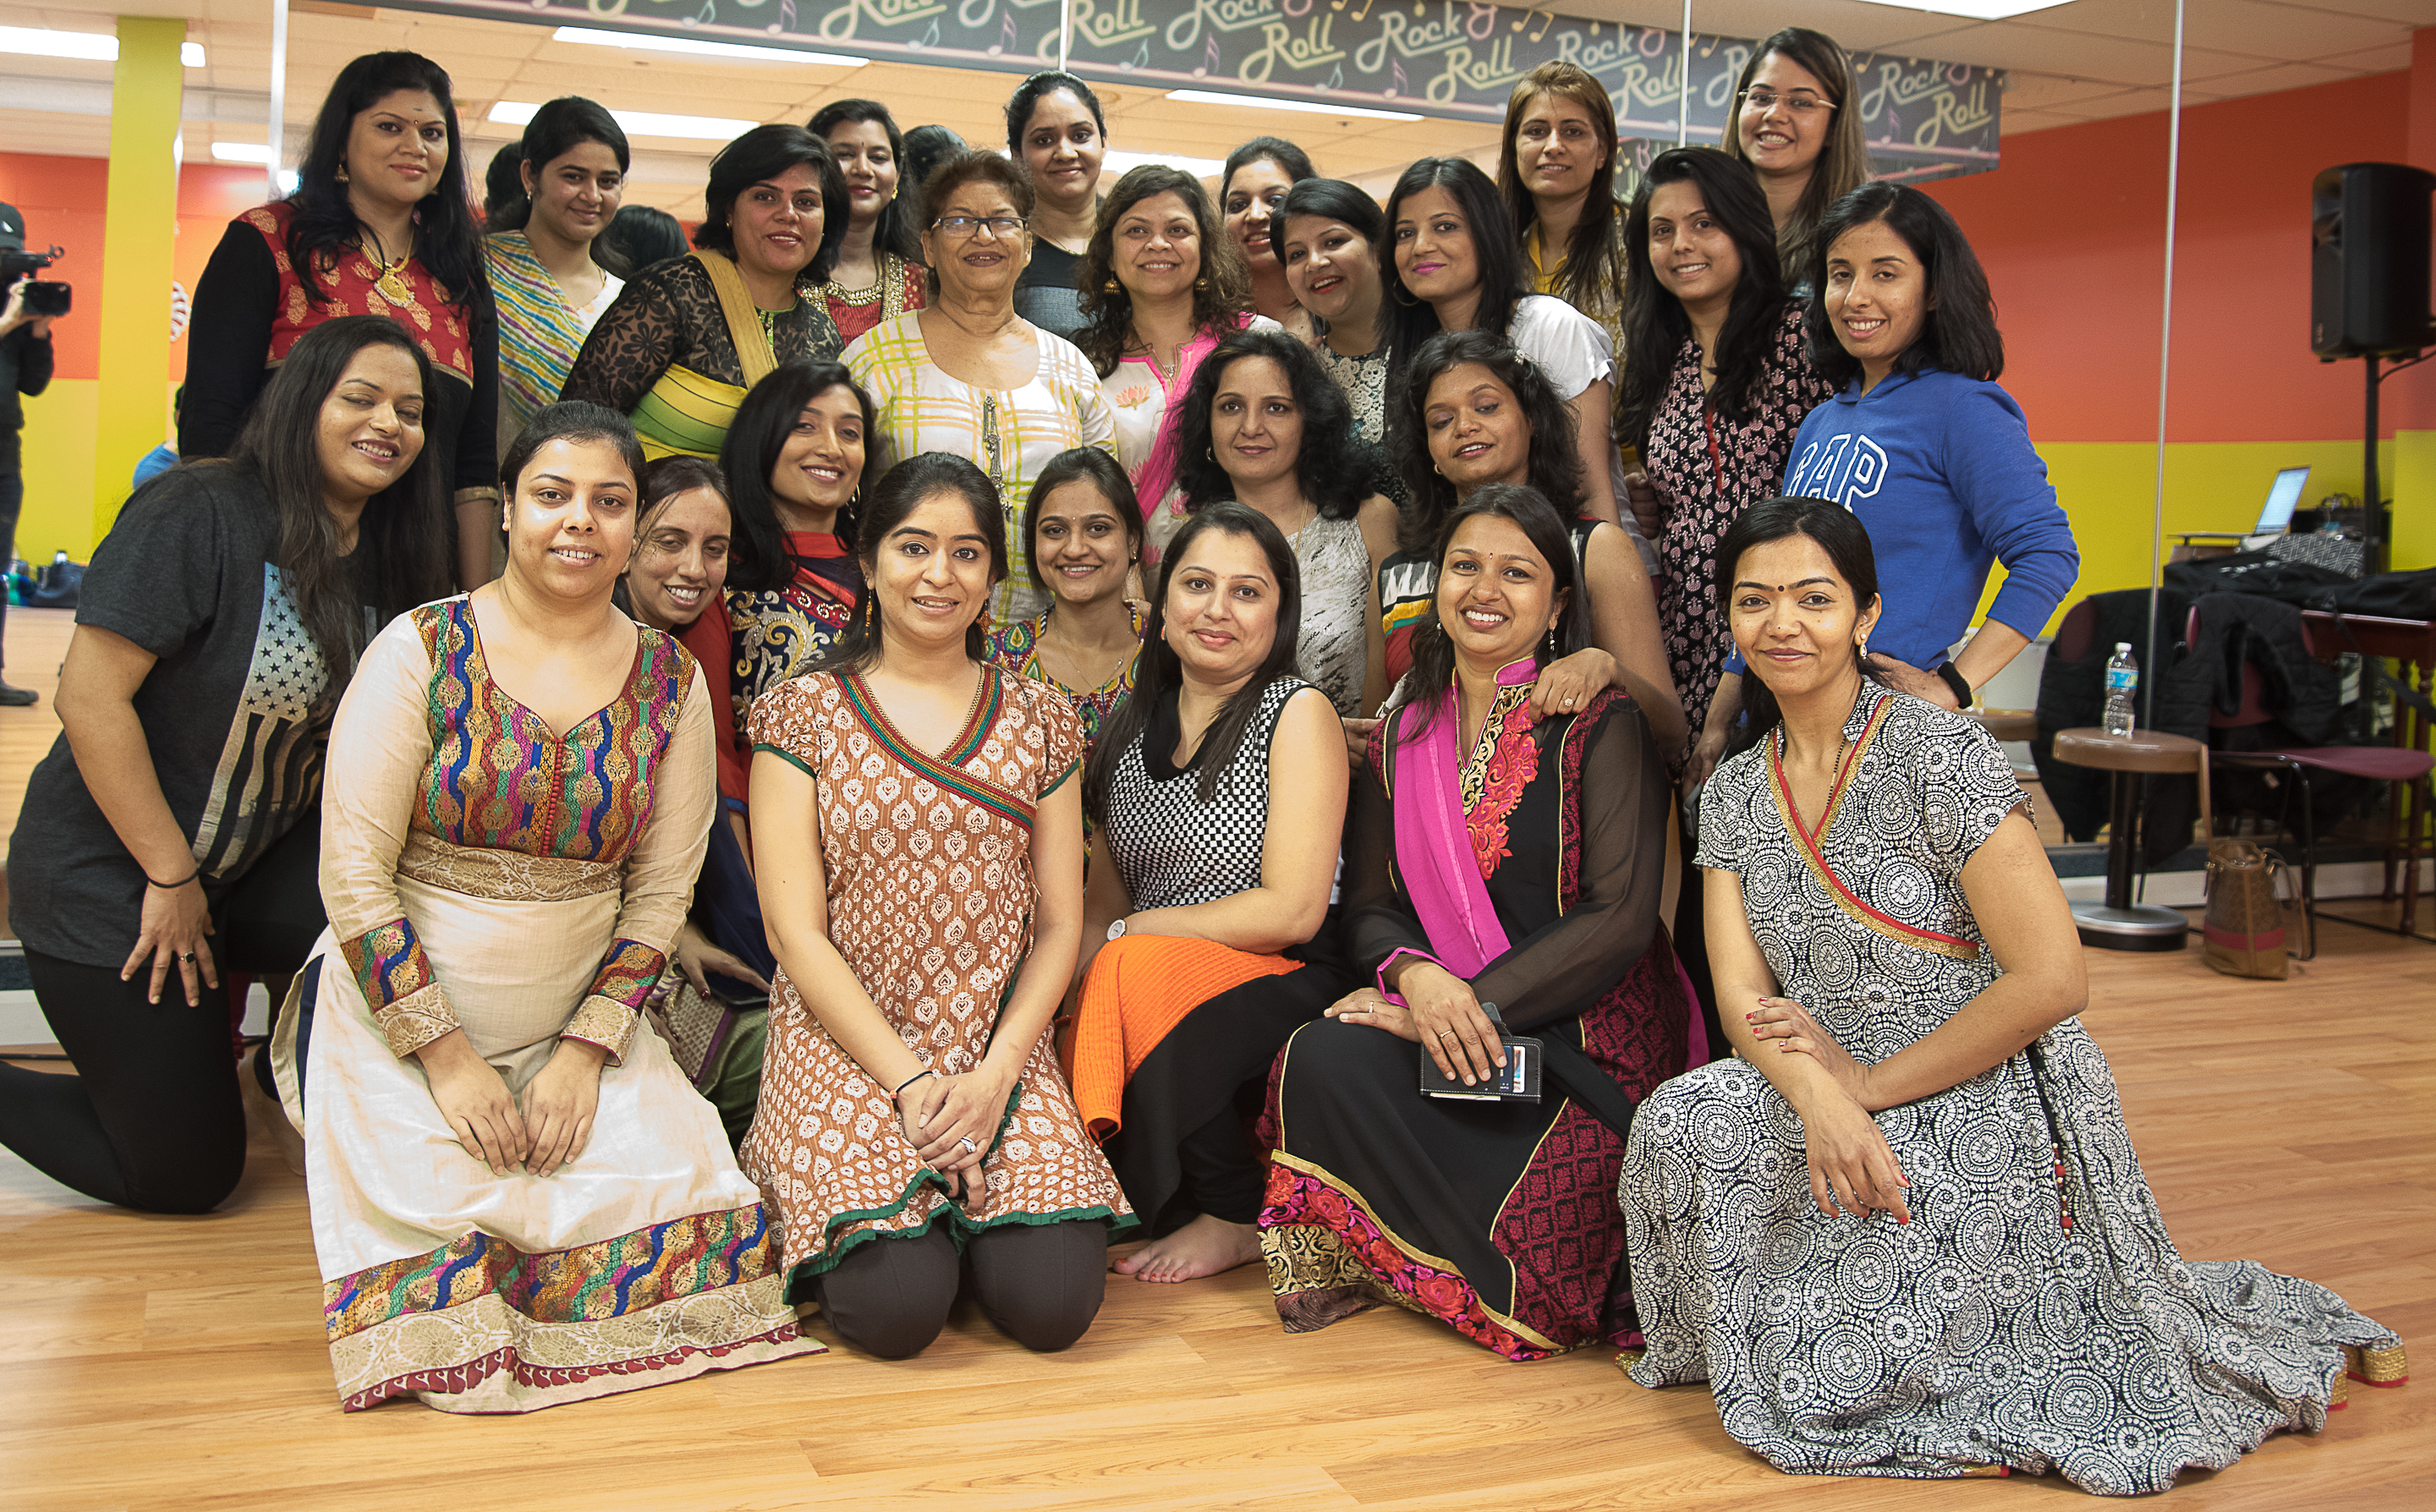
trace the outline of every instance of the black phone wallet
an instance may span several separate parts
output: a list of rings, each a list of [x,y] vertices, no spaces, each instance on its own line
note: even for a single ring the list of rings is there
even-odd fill
[[[1503,1069],[1492,1068],[1490,1080],[1470,1086],[1442,1074],[1426,1045],[1418,1047],[1419,1067],[1418,1090],[1424,1095],[1444,1100],[1540,1104],[1546,1051],[1540,1039],[1506,1033],[1495,1002],[1482,1002],[1480,1008],[1500,1031],[1507,1061]]]

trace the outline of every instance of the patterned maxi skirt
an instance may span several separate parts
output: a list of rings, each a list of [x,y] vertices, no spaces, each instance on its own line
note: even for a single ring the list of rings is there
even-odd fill
[[[1800,1118],[1757,1069],[1739,1060],[1717,1061],[1658,1087],[1637,1113],[1620,1190],[1647,1352],[1628,1371],[1644,1387],[1707,1381],[1728,1433],[1786,1472],[1929,1478],[2054,1469],[2091,1493],[2128,1495],[2166,1490],[2185,1467],[2224,1468],[2273,1432],[2321,1430],[2350,1354],[2399,1376],[2399,1341],[2324,1288],[2246,1261],[2184,1261],[2173,1246],[2126,1132],[2112,1073],[2094,1038],[2072,1017],[2023,1053],[1946,1091],[1875,1116],[1909,1182],[1910,1223],[1823,1216],[1812,1199]]]

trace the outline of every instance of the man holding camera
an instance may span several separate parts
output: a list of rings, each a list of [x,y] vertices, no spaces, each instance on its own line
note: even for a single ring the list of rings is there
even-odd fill
[[[20,395],[38,395],[48,386],[55,361],[49,332],[54,316],[29,313],[26,307],[30,271],[7,280],[6,305],[0,308],[0,565],[14,558],[14,534],[24,498],[20,433],[25,419]],[[16,207],[0,202],[0,253],[25,252],[25,219]],[[0,673],[0,706],[25,706],[37,702],[36,692],[8,685]],[[0,586],[0,634],[5,634],[6,590]]]

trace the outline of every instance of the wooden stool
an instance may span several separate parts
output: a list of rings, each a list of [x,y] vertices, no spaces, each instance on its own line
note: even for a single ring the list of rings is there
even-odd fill
[[[2081,941],[2091,947],[2130,951],[2175,951],[2184,948],[2189,922],[2177,909],[2133,903],[2134,839],[2139,773],[2191,773],[2198,777],[2201,832],[2212,835],[2206,745],[2171,734],[2145,733],[2116,738],[2098,726],[2059,731],[2052,749],[2059,761],[2112,772],[2112,818],[2104,902],[2075,902],[2072,906]]]
[[[2027,742],[2035,739],[2037,729],[2035,714],[2031,711],[1985,707],[1963,710],[1964,716],[1980,724],[1998,742]]]

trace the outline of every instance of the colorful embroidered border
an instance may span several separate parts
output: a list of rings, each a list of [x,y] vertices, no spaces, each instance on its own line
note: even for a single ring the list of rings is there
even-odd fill
[[[376,1016],[400,1000],[433,985],[436,980],[426,955],[409,920],[402,916],[339,944],[369,1006]]]
[[[363,1411],[392,1399],[429,1392],[461,1397],[505,1370],[518,1386],[535,1392],[569,1392],[563,1401],[635,1389],[657,1382],[635,1378],[692,1364],[699,1367],[674,1379],[686,1379],[703,1369],[717,1368],[707,1364],[743,1351],[760,1351],[809,1340],[792,1320],[762,1334],[718,1345],[683,1347],[665,1352],[575,1367],[542,1366],[526,1361],[513,1345],[461,1364],[412,1372],[387,1380],[339,1399],[342,1412]],[[630,1383],[597,1391],[571,1390],[620,1379]]]
[[[998,718],[1003,697],[1003,674],[995,666],[983,666],[983,674],[987,681],[977,701],[975,720],[952,748],[948,758],[935,758],[920,752],[897,734],[869,694],[858,673],[842,673],[838,682],[855,713],[880,743],[898,760],[939,785],[1030,830],[1034,816],[1034,807],[1009,791],[962,770],[951,762],[964,760],[979,750]]]
[[[1892,696],[1883,696],[1873,709],[1832,787],[1828,806],[1815,832],[1804,827],[1794,806],[1782,765],[1782,736],[1769,746],[1768,769],[1772,796],[1805,864],[1843,912],[1865,928],[1937,955],[1962,961],[1977,960],[1981,948],[1974,942],[1908,924],[1876,909],[1850,891],[1827,865],[1819,843],[1836,819],[1852,776],[1857,772],[1892,705]]]
[[[469,601],[461,598],[423,606],[410,614],[433,664],[426,693],[435,748],[417,798],[416,827],[453,844],[613,865],[621,864],[649,824],[656,766],[666,756],[693,680],[691,653],[659,632],[640,626],[635,663],[618,697],[559,736],[491,677]]]
[[[1259,1226],[1263,1230],[1298,1226],[1319,1228],[1343,1246],[1364,1274],[1364,1284],[1401,1307],[1441,1321],[1472,1341],[1509,1360],[1531,1361],[1564,1352],[1570,1348],[1512,1317],[1487,1307],[1477,1291],[1450,1261],[1418,1251],[1396,1236],[1358,1195],[1343,1188],[1325,1170],[1280,1151],[1274,1152]]]
[[[586,996],[609,999],[637,1013],[668,966],[665,953],[634,939],[620,938],[612,943]]]
[[[761,1203],[744,1208],[692,1215],[568,1250],[531,1255],[478,1230],[423,1256],[388,1262],[324,1284],[325,1332],[333,1342],[409,1314],[440,1312],[494,1295],[528,1320],[545,1323],[596,1322],[774,1274],[779,1254],[778,1236]]]

